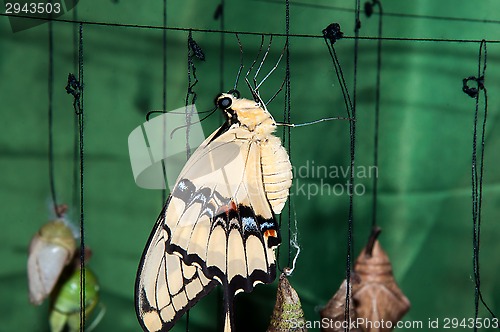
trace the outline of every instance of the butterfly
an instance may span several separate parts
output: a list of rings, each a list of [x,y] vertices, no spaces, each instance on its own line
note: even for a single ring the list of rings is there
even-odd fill
[[[258,283],[272,283],[276,276],[275,250],[281,242],[279,227],[274,214],[280,214],[287,200],[292,180],[292,168],[288,155],[279,138],[273,135],[277,124],[256,92],[252,90],[254,100],[240,98],[238,91],[219,94],[215,101],[217,107],[223,111],[226,122],[200,145],[184,166],[156,223],[144,250],[138,271],[135,290],[136,312],[143,331],[168,331],[182,315],[220,283],[224,289],[224,331],[232,331],[232,306],[235,295],[240,292],[251,292]]]

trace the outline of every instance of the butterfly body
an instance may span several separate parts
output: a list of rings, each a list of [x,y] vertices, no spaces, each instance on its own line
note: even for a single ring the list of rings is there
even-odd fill
[[[224,287],[225,309],[225,330],[231,330],[231,309],[234,296],[241,291],[250,292],[257,283],[271,283],[275,278],[276,272],[274,251],[281,242],[278,225],[273,214],[280,213],[287,199],[292,177],[291,166],[288,156],[279,139],[273,135],[277,124],[263,104],[255,101],[236,97],[231,94],[220,94],[215,103],[224,111],[226,122],[200,145],[183,168],[151,235],[141,260],[136,285],[136,309],[139,320],[145,331],[166,331],[171,328],[178,318],[219,283]]]

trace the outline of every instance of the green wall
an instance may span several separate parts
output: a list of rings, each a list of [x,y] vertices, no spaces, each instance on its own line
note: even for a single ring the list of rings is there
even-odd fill
[[[474,300],[472,232],[471,165],[474,101],[462,92],[462,78],[477,74],[478,43],[388,40],[383,42],[380,115],[378,221],[383,230],[380,240],[392,261],[396,280],[413,305],[405,320],[419,320],[474,317]],[[162,30],[84,24],[85,134],[85,241],[94,253],[89,265],[101,281],[101,299],[107,313],[95,331],[140,331],[134,313],[133,290],[137,267],[144,245],[162,205],[161,192],[138,188],[133,181],[126,140],[130,132],[144,121],[147,111],[162,108]],[[31,236],[49,219],[50,195],[47,152],[48,124],[48,24],[13,33],[7,17],[0,17],[0,93],[2,124],[0,139],[0,200],[3,214],[0,235],[0,331],[48,331],[47,308],[29,305],[26,272],[27,250]],[[345,183],[346,177],[296,176],[291,205],[298,224],[301,251],[291,282],[299,294],[308,320],[319,319],[318,311],[336,291],[345,274],[348,204],[348,195],[302,195],[296,186]],[[384,12],[479,19],[475,21],[390,16],[384,16],[384,37],[415,38],[498,40],[500,24],[483,21],[499,19],[499,1],[385,1]],[[500,312],[500,255],[500,214],[499,131],[500,46],[489,42],[486,81],[489,98],[489,115],[486,130],[484,193],[481,235],[481,284],[484,299],[496,313]],[[345,116],[344,102],[324,39],[291,37],[291,122],[300,123],[331,116]],[[70,219],[78,225],[78,207],[73,205],[73,160],[74,116],[71,98],[64,90],[69,72],[75,72],[73,40],[74,27],[70,23],[54,22],[54,123],[55,183],[59,201],[70,204]],[[291,160],[296,169],[305,165],[345,168],[349,163],[349,129],[347,121],[332,121],[291,130]],[[193,37],[205,52],[206,62],[196,61],[199,83],[196,87],[198,111],[211,109],[222,79],[223,90],[232,89],[241,54],[234,34],[224,34],[224,76],[220,76],[220,33],[193,32]],[[373,165],[374,112],[377,41],[369,39],[359,41],[356,164],[365,167]],[[76,6],[80,20],[156,26],[162,25],[162,2],[82,1]],[[328,7],[353,8],[354,0],[291,3],[290,33],[319,35],[330,22],[339,22],[346,36],[353,36],[354,13]],[[285,28],[285,3],[257,1],[226,1],[225,30],[283,33]],[[187,89],[187,31],[167,32],[167,110],[183,107]],[[253,293],[237,296],[237,317],[239,330],[264,330],[271,314],[276,289],[276,285],[259,285]],[[219,29],[220,22],[212,19],[218,1],[168,1],[168,26],[198,29]],[[366,194],[354,197],[354,250],[356,257],[369,235],[372,211],[372,178],[362,177],[355,181],[365,186]],[[190,312],[190,331],[207,331],[217,329],[217,292],[212,293]],[[342,39],[335,45],[348,85],[352,88],[354,39]],[[241,35],[247,69],[256,54],[261,37]],[[285,72],[283,63],[261,89],[263,97],[269,97],[279,88]],[[378,16],[362,17],[361,36],[377,36]],[[265,73],[280,54],[285,39],[274,37]],[[283,120],[283,95],[267,106],[278,122]],[[222,118],[214,115],[202,125],[208,134],[217,128]],[[281,249],[281,264],[287,264],[286,229],[282,230],[286,240]],[[251,97],[244,84],[239,85],[243,96]],[[173,330],[184,331],[184,318]],[[72,11],[60,18],[72,20]],[[482,307],[480,317],[490,317]]]

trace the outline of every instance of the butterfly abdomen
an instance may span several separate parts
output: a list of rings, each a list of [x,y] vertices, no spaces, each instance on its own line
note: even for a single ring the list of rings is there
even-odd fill
[[[292,167],[288,155],[279,138],[270,134],[268,138],[261,143],[261,161],[263,181],[266,196],[275,214],[281,213],[289,194],[289,189],[292,183]]]

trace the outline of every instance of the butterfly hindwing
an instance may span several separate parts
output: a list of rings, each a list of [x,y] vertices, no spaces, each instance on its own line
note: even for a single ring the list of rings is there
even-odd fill
[[[216,281],[208,279],[196,267],[186,265],[181,258],[175,255],[166,253],[165,246],[168,239],[168,233],[164,228],[164,213],[162,213],[157,222],[144,253],[139,269],[136,285],[136,310],[145,331],[168,331],[183,314],[216,286]]]
[[[278,227],[265,193],[260,162],[260,147],[258,143],[247,139],[245,131],[237,128],[228,131],[196,151],[181,173],[180,179],[173,190],[169,208],[166,213],[166,228],[172,238],[166,251],[180,254],[188,264],[194,264],[202,269],[207,277],[217,279],[220,283],[228,285],[233,294],[242,291],[251,291],[257,282],[270,283],[275,277],[274,249],[280,242]]]

